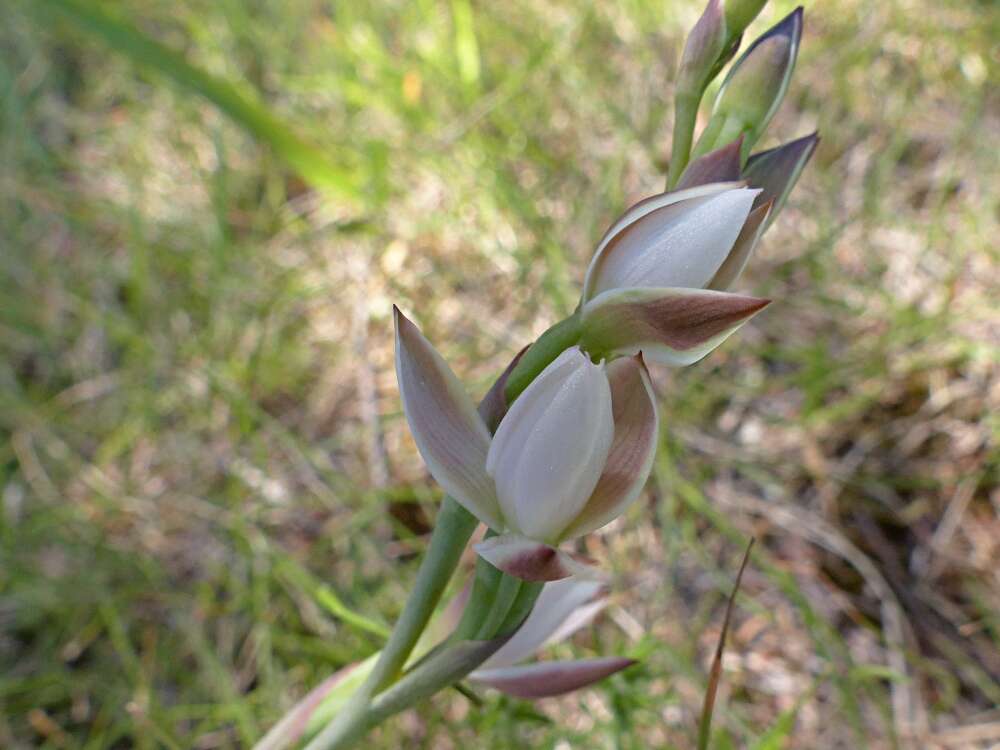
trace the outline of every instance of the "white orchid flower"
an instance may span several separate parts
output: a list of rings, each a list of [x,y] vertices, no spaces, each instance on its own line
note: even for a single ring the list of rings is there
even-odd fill
[[[456,376],[417,328],[396,309],[396,368],[404,409],[416,444],[433,476],[454,499],[499,534],[477,545],[477,551],[497,568],[526,580],[556,580],[582,570],[582,563],[555,547],[562,541],[594,531],[617,517],[638,497],[652,467],[658,431],[658,420],[650,380],[640,357],[623,358],[608,364],[594,364],[577,346],[566,350],[524,391],[500,423],[493,438]]]
[[[690,166],[687,187],[648,198],[631,207],[611,227],[598,245],[586,276],[583,296],[581,345],[591,353],[609,357],[642,351],[647,359],[670,365],[686,365],[700,360],[770,301],[726,292],[742,273],[760,236],[771,207],[770,201],[753,208],[761,190],[747,188],[742,182],[691,183],[713,175],[739,173],[739,145],[710,155]]]

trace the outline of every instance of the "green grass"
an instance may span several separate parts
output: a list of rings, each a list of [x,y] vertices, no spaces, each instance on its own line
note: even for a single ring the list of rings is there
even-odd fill
[[[407,592],[439,492],[427,479],[401,417],[392,369],[391,302],[413,315],[477,395],[518,348],[575,306],[586,262],[603,229],[627,203],[663,188],[670,130],[670,86],[683,34],[700,12],[695,3],[490,3],[148,0],[100,5],[177,55],[149,58],[149,47],[15,0],[0,31],[0,747],[249,747],[297,698],[331,672],[378,649]],[[796,78],[762,148],[818,128],[824,141],[741,285],[778,302],[702,364],[656,375],[665,424],[662,451],[646,499],[586,549],[615,572],[614,605],[595,628],[556,652],[641,655],[643,664],[590,691],[533,706],[483,693],[481,707],[452,691],[380,728],[371,747],[693,748],[708,669],[741,548],[752,533],[759,541],[736,603],[711,747],[930,747],[898,738],[901,700],[920,707],[930,733],[988,721],[998,696],[1000,625],[996,302],[1000,113],[996,90],[1000,13],[988,2],[841,2],[810,5]],[[337,190],[313,191],[323,180],[251,123],[247,111],[321,149]],[[751,31],[760,32],[793,6],[772,3]],[[901,620],[905,643],[892,645],[893,613]]]

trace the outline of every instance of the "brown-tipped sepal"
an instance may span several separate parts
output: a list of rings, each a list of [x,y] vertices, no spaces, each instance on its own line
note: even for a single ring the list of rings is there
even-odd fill
[[[754,315],[769,304],[770,300],[710,290],[682,288],[634,288],[606,292],[587,303],[583,311],[583,332],[581,343],[593,356],[609,356],[642,353],[647,360],[675,366],[689,365],[701,359],[718,346]]]
[[[753,187],[760,188],[762,192],[757,197],[757,204],[761,205],[769,201],[773,202],[773,207],[764,227],[765,231],[783,207],[806,165],[814,153],[819,141],[818,133],[811,134],[766,151],[751,155],[744,170],[745,177]]]
[[[529,582],[545,582],[556,581],[573,576],[593,578],[597,575],[597,569],[571,554],[544,543],[536,541],[512,534],[506,534],[489,538],[475,545],[476,552],[488,562],[506,574]]]
[[[658,416],[655,397],[647,370],[641,356],[620,358],[608,365],[607,372],[611,389],[615,431],[614,438],[602,475],[582,511],[564,533],[564,538],[572,538],[583,535],[600,528],[624,513],[640,494],[651,471],[658,442]]]
[[[739,279],[764,231],[772,214],[772,202],[766,202],[752,210],[726,259],[718,269],[706,288],[714,290],[724,291],[728,289]]]

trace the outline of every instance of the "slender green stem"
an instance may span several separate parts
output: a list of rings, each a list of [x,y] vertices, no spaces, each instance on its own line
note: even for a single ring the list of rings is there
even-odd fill
[[[478,556],[476,564],[476,571],[471,592],[460,621],[452,636],[455,641],[473,638],[479,630],[490,609],[489,603],[495,600],[502,575],[500,571],[484,559]],[[495,535],[491,530],[487,536]]]
[[[544,583],[532,582],[523,582],[514,601],[510,607],[505,618],[494,635],[505,635],[513,631],[521,625],[532,609],[543,588]]]
[[[511,373],[506,384],[505,393],[508,404],[512,403],[542,371],[564,351],[579,342],[581,334],[581,317],[578,311],[569,317],[555,324],[542,334],[529,348]]]
[[[491,638],[497,635],[518,595],[522,586],[522,580],[509,575],[504,574],[501,578],[491,607],[487,615],[481,624],[475,636],[476,640],[483,640]]]
[[[417,575],[416,581],[397,623],[368,682],[373,695],[397,677],[428,622],[478,522],[476,518],[450,497],[446,497],[439,511],[430,543]]]
[[[690,153],[701,95],[700,91],[696,94],[690,93],[686,94],[678,92],[675,101],[675,114],[670,159],[667,182],[667,188],[672,189],[677,185],[689,161]]]

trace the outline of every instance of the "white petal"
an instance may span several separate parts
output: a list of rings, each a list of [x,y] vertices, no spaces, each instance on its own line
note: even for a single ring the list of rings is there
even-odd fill
[[[586,502],[598,481],[613,439],[613,421],[610,388],[602,365],[593,364],[579,348],[573,347],[562,354],[531,384],[514,404],[499,426],[489,451],[486,467],[495,480],[500,504],[509,527],[532,539],[555,543],[561,531],[570,523]]]
[[[595,287],[598,281],[597,277],[603,262],[603,256],[610,242],[623,230],[651,212],[673,204],[691,199],[714,195],[736,188],[745,186],[745,183],[738,182],[705,184],[655,195],[638,202],[629,208],[607,231],[598,245],[593,256],[586,275],[583,298],[584,302],[596,294]]]
[[[572,577],[563,580],[545,584],[531,612],[519,630],[489,659],[482,665],[481,669],[509,666],[527,659],[545,645],[568,637],[574,632],[589,623],[598,612],[606,606],[605,585],[599,581]],[[572,629],[564,627],[568,622]]]
[[[612,289],[639,287],[675,287],[702,288],[709,282],[728,255],[746,220],[758,191],[740,187],[707,197],[696,198],[653,211],[618,234],[606,250],[593,291],[593,295]]]
[[[460,383],[448,366],[413,323],[396,309],[396,368],[402,402],[415,442],[432,475],[445,491],[481,521],[494,528],[499,528],[501,520],[493,482],[486,472],[486,460],[490,443],[489,431]]]

